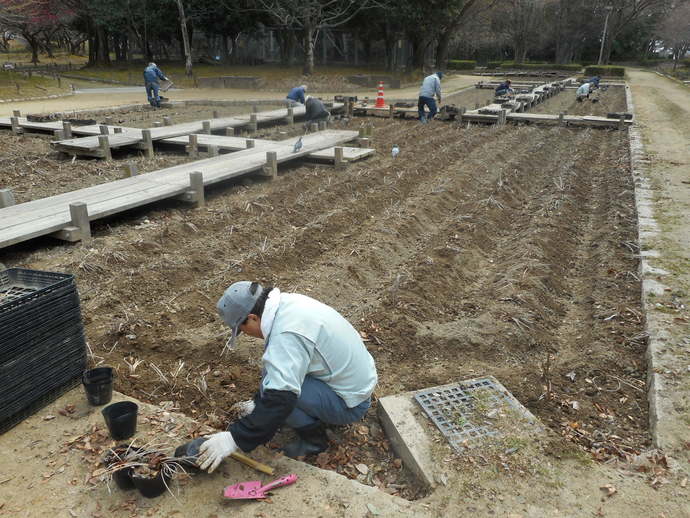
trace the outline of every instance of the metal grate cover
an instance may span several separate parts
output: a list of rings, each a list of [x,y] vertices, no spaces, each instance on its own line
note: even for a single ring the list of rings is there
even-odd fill
[[[509,406],[515,409],[531,421],[535,421],[534,417],[495,379],[489,377],[474,379],[454,384],[437,387],[416,393],[415,398],[427,415],[456,450],[461,451],[464,443],[470,443],[484,437],[496,436],[499,430],[493,429],[488,419],[482,419],[478,414],[479,407],[488,410]]]

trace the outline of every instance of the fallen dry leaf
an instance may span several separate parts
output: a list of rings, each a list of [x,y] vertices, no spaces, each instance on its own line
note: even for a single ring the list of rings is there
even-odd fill
[[[56,416],[52,415],[48,415],[44,417],[43,416],[43,420],[48,421],[54,419],[55,419]]]
[[[686,487],[688,482],[688,478],[686,477],[680,482],[680,486],[684,488]]]

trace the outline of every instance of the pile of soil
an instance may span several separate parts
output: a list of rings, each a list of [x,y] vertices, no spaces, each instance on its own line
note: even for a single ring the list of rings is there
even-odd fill
[[[600,460],[631,455],[649,444],[645,391],[645,338],[640,305],[633,193],[625,132],[530,126],[477,126],[368,118],[339,123],[339,129],[354,129],[372,123],[377,156],[341,171],[299,166],[283,168],[277,181],[246,180],[210,190],[205,208],[193,211],[175,202],[165,202],[94,224],[94,241],[83,247],[38,240],[1,251],[3,262],[32,268],[73,272],[77,277],[88,339],[95,363],[106,363],[118,369],[116,389],[154,404],[169,401],[204,422],[222,428],[231,418],[230,405],[253,396],[260,378],[261,343],[245,336],[238,350],[220,355],[229,332],[215,314],[215,301],[232,281],[250,279],[309,295],[335,307],[360,330],[380,372],[377,397],[483,375],[493,375],[547,425]],[[374,433],[376,420],[372,414],[365,424],[371,434],[360,434],[355,424],[337,440],[341,450],[312,461],[408,496],[405,476],[391,456],[385,439]],[[32,183],[47,185],[51,167],[41,174],[34,170],[15,178],[25,192]],[[71,189],[95,182],[81,160],[73,167]],[[1,134],[0,139],[27,152],[38,140]],[[389,155],[394,143],[402,150],[396,160]],[[564,92],[543,106],[568,97]],[[369,446],[360,449],[362,436]]]

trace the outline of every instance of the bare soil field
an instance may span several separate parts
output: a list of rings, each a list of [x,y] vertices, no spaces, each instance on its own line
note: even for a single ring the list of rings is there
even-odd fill
[[[0,258],[6,265],[71,272],[77,276],[87,334],[94,361],[114,365],[118,373],[116,389],[151,403],[170,401],[181,411],[215,427],[226,426],[231,404],[251,397],[259,384],[261,343],[245,336],[237,351],[220,355],[229,333],[215,313],[215,302],[230,283],[247,278],[309,295],[337,308],[359,329],[377,363],[380,377],[377,397],[483,375],[494,375],[533,413],[567,440],[549,447],[556,458],[576,446],[601,461],[633,455],[649,445],[645,391],[645,345],[637,273],[636,222],[625,132],[528,126],[466,127],[449,123],[356,118],[335,126],[350,129],[373,123],[377,156],[341,171],[298,165],[284,169],[276,182],[246,179],[209,190],[206,208],[193,211],[175,202],[165,202],[94,224],[94,240],[86,246],[67,245],[45,238],[0,251]],[[65,161],[49,150],[46,139],[30,135],[15,137],[3,132],[4,186],[15,188],[23,201],[118,178],[118,165],[91,160]],[[408,498],[420,496],[393,455],[372,409],[364,423],[330,430],[337,447],[310,461]],[[151,160],[136,158],[146,171],[187,160],[183,155],[164,155]],[[541,106],[554,114],[552,103],[576,103],[566,91]],[[447,99],[459,105],[489,91],[468,90],[468,98]],[[359,462],[375,466],[367,478],[353,468]],[[394,144],[402,151],[396,160],[389,155]],[[263,135],[274,135],[285,127],[264,130]]]
[[[531,109],[530,113],[543,113],[558,114],[562,112],[571,115],[586,115],[601,116],[605,117],[609,113],[621,113],[626,111],[626,104],[625,91],[623,87],[605,87],[595,91],[589,98],[580,103],[576,99],[575,90],[566,90]],[[594,98],[598,101],[593,102]]]

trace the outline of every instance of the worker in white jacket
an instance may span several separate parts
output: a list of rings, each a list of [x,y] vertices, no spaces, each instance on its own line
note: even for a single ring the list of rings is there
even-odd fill
[[[589,98],[591,86],[589,82],[585,82],[577,89],[576,94],[576,99],[578,102],[582,102],[585,98]]]
[[[199,465],[210,472],[227,456],[239,449],[246,452],[270,440],[280,426],[285,423],[296,430],[298,438],[283,448],[285,455],[295,458],[324,451],[329,445],[323,424],[343,425],[362,419],[370,405],[372,394],[377,382],[375,363],[354,327],[333,308],[304,295],[280,292],[277,288],[265,288],[256,282],[240,281],[230,286],[219,300],[217,306],[218,312],[232,331],[229,343],[232,348],[239,332],[265,340],[262,382],[254,400],[242,403],[245,415],[230,425],[228,431],[213,434],[200,448]]]

